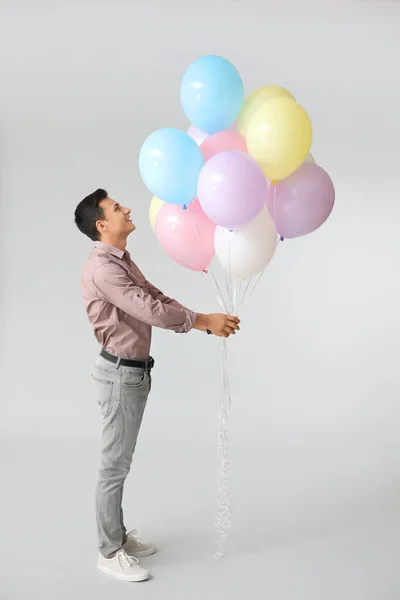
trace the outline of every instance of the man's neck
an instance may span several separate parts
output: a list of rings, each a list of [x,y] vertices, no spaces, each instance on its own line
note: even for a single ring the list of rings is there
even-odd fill
[[[121,251],[125,251],[126,249],[127,243],[127,239],[125,238],[106,238],[104,237],[100,240],[104,243],[110,246],[120,249]]]

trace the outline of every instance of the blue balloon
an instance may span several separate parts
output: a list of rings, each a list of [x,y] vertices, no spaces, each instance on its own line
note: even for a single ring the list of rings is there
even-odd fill
[[[139,158],[139,167],[142,179],[147,187],[153,195],[166,202],[177,205],[185,205],[194,199],[197,193],[197,180],[204,163],[202,154],[196,142],[187,134],[180,130],[171,128],[164,128],[155,131],[149,135],[142,145]]]
[[[185,113],[192,124],[203,132],[210,134],[227,129],[235,121],[239,114],[244,100],[244,89],[242,80],[237,70],[232,63],[221,57],[213,55],[207,55],[197,60],[189,66],[181,81],[180,96],[182,106]]]

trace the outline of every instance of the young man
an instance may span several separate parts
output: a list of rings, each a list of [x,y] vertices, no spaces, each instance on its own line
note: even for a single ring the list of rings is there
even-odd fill
[[[155,545],[142,543],[132,535],[135,531],[127,533],[123,520],[122,499],[124,482],[128,474],[151,384],[151,369],[155,365],[150,353],[152,325],[183,334],[195,329],[225,338],[239,330],[239,319],[222,314],[197,314],[165,295],[145,278],[126,250],[128,236],[136,229],[130,217],[131,211],[109,197],[105,190],[99,189],[80,202],[75,211],[75,222],[80,231],[96,243],[83,267],[81,278],[81,292],[89,320],[93,327],[95,336],[102,348],[92,375],[95,392],[103,418],[102,451],[96,494],[96,514],[99,543],[99,569],[117,578],[129,581],[142,581],[149,578],[149,572],[140,566],[138,559],[156,552]]]

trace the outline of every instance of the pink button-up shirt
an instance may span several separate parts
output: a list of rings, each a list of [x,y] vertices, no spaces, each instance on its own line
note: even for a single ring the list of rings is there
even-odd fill
[[[192,330],[197,314],[184,307],[176,301],[166,296],[146,279],[130,257],[129,253],[97,241],[83,266],[81,277],[81,292],[89,320],[93,327],[95,336],[101,346],[114,355],[135,360],[145,360],[149,358],[150,350],[152,325],[180,333],[185,333]]]

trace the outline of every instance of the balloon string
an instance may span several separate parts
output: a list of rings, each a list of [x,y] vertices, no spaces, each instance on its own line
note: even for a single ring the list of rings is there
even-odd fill
[[[248,279],[247,283],[242,296],[239,302],[239,310],[241,309],[248,290],[253,278],[252,277]]]
[[[220,404],[218,417],[217,438],[217,454],[219,462],[218,475],[218,493],[215,502],[215,525],[217,536],[216,544],[218,548],[214,555],[215,560],[223,559],[228,531],[232,524],[230,508],[231,507],[229,487],[228,466],[228,416],[231,404],[231,397],[228,370],[227,341],[224,337],[221,344],[222,362],[222,386]],[[203,271],[203,278],[208,281],[216,294],[217,298],[226,314],[229,314],[228,307],[225,303],[220,290],[219,285],[214,273],[210,272],[211,278],[208,271]]]
[[[215,526],[217,534],[217,538],[216,542],[218,549],[213,556],[217,560],[223,559],[228,530],[231,526],[230,500],[228,470],[228,415],[231,403],[231,396],[229,383],[227,349],[226,339],[223,339],[221,347],[222,357],[222,387],[218,419],[217,436],[217,454],[219,462],[218,475],[218,493],[215,502]],[[225,301],[216,277],[212,269],[208,270],[203,270],[202,275],[212,288],[225,314],[230,314],[234,302],[232,294],[232,279],[230,269],[230,239],[229,242],[229,267],[228,280],[226,280],[227,300]],[[204,244],[190,214],[190,220],[200,244]]]
[[[209,284],[213,290],[221,306],[223,311],[227,314],[228,314],[228,310],[223,298],[223,296],[221,293],[219,285],[217,280],[215,277],[214,273],[211,271],[209,272],[205,270],[202,273],[203,277]],[[209,273],[211,275],[211,279],[210,280]]]
[[[233,279],[233,291],[232,310],[232,314],[236,316],[237,309],[236,308],[237,300],[237,296],[238,288],[236,279]]]
[[[241,299],[239,304],[239,308],[238,312],[241,313],[250,300],[257,286],[265,271],[265,267],[254,280],[254,277],[251,277],[248,281],[246,286],[245,291]],[[285,239],[280,235],[277,240],[276,247]]]
[[[217,441],[219,464],[219,485],[218,489],[219,493],[215,503],[216,511],[216,516],[215,525],[217,532],[217,541],[218,551],[213,555],[216,560],[223,559],[228,531],[232,527],[231,512],[231,502],[230,498],[228,468],[229,464],[228,457],[228,417],[231,401],[228,372],[228,364],[226,339],[224,339],[221,347],[222,351],[222,390],[218,422]]]
[[[238,285],[237,283],[237,288],[236,303],[234,311],[236,315],[238,313],[240,300],[242,289],[242,280],[239,280]]]
[[[234,232],[229,231],[228,236],[229,234],[228,245],[228,293],[230,313],[232,316],[233,310],[233,284],[231,272],[231,245],[232,233]]]
[[[222,386],[217,429],[217,451],[219,463],[218,476],[218,493],[215,503],[216,514],[215,519],[215,525],[217,536],[216,542],[218,549],[213,556],[217,560],[223,559],[228,533],[232,525],[228,469],[229,465],[228,456],[228,418],[231,405],[231,395],[229,382],[228,365],[227,340],[223,339],[221,347],[222,357]],[[265,268],[255,277],[249,278],[242,293],[242,281],[237,282],[232,276],[231,269],[231,241],[233,232],[229,231],[228,250],[228,268],[225,272],[225,281],[226,301],[223,295],[217,279],[211,267],[203,272],[203,276],[212,288],[225,314],[235,314],[242,311],[251,298],[264,272]],[[192,217],[188,210],[190,221],[200,244],[204,245]],[[274,213],[275,211],[276,188],[274,184]],[[277,246],[282,239],[277,240]]]
[[[224,300],[221,290],[212,268],[211,263],[206,270],[205,268],[202,273],[205,275],[207,280],[213,289],[220,304],[223,310],[227,314],[229,314],[228,306],[228,302]],[[196,225],[191,213],[188,209],[187,211],[191,225],[196,235],[198,241],[200,245],[204,248],[204,243],[200,236],[199,232]],[[210,272],[212,279],[212,283],[208,276],[208,272]]]
[[[215,525],[217,532],[217,541],[218,551],[214,554],[215,559],[220,560],[224,555],[225,548],[228,531],[232,525],[231,514],[231,503],[230,498],[228,468],[229,464],[228,457],[228,416],[231,405],[231,397],[229,381],[228,367],[227,341],[224,337],[222,345],[222,390],[218,422],[217,439],[217,443],[219,463],[219,477],[218,496],[216,500],[216,518]],[[234,310],[236,298],[235,283],[232,278],[231,269],[231,232],[229,232],[228,251],[228,273],[226,278],[228,297],[228,306],[231,310],[231,315]]]
[[[258,275],[256,278],[252,277],[251,279],[250,277],[249,283],[247,289],[248,291],[247,295],[245,294],[242,300],[242,303],[240,307],[241,312],[248,303],[253,295],[255,289],[262,276],[264,273],[265,269],[263,269]]]
[[[216,542],[218,549],[213,556],[217,560],[221,560],[224,556],[228,533],[232,525],[228,467],[229,467],[228,454],[228,418],[231,405],[231,395],[229,382],[228,365],[227,342],[224,338],[221,345],[222,357],[222,386],[217,429],[217,451],[219,463],[218,482],[218,493],[215,503],[216,514],[215,519],[215,525],[217,536]],[[242,296],[242,281],[239,282],[239,289],[237,289],[237,282],[232,278],[231,267],[231,244],[232,232],[229,232],[228,251],[228,268],[225,274],[225,283],[227,298],[225,302],[218,282],[212,269],[203,271],[203,276],[213,289],[220,304],[226,314],[236,313],[244,308],[252,296],[263,274],[265,269],[260,272],[256,278],[252,277],[247,282]],[[201,241],[197,228],[193,223],[197,238]],[[278,239],[277,244],[282,240]]]

